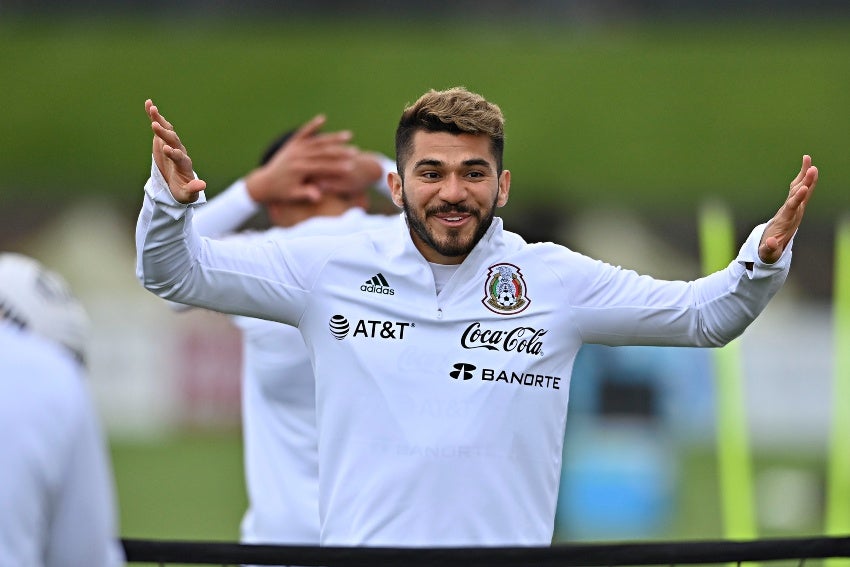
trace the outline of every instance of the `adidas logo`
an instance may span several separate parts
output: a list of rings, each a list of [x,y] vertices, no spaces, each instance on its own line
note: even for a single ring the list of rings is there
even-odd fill
[[[387,295],[394,295],[395,291],[386,280],[382,273],[377,273],[376,275],[369,279],[360,286],[361,291]]]

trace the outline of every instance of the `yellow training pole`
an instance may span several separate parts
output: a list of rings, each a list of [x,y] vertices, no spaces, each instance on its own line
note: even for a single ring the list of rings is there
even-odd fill
[[[826,522],[825,529],[827,535],[850,536],[850,216],[846,216],[839,222],[836,236],[833,297],[834,329],[834,367],[832,399],[832,420],[830,446],[827,468]],[[831,559],[827,562],[829,567],[850,566],[850,559]]]
[[[748,440],[748,430],[744,400],[741,355],[738,341],[734,341],[724,347],[713,351],[715,367],[717,422],[716,440],[719,478],[719,492],[722,506],[721,515],[723,521],[724,537],[731,539],[755,539],[757,531],[757,524],[752,484],[751,455]],[[724,207],[715,203],[703,206],[700,215],[700,239],[703,271],[707,274],[723,268],[735,257],[734,230],[730,215]]]

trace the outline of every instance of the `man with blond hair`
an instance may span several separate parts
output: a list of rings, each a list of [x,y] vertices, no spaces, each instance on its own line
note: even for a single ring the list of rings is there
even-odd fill
[[[769,222],[755,228],[734,260],[724,269],[691,282],[659,280],[601,262],[552,243],[530,244],[505,229],[494,211],[508,202],[511,175],[503,166],[504,122],[500,107],[460,87],[428,92],[403,111],[396,133],[397,172],[388,177],[394,201],[405,212],[392,228],[337,238],[322,237],[235,247],[200,238],[192,226],[192,203],[200,201],[205,183],[194,175],[192,162],[175,131],[152,104],[148,109],[154,136],[152,169],[137,227],[138,276],[146,288],[163,297],[224,312],[264,317],[298,327],[307,345],[315,372],[319,445],[321,540],[323,545],[416,546],[548,545],[552,540],[572,365],[582,343],[719,347],[743,333],[785,281],[790,266],[791,243],[819,174],[806,155],[783,205]]]

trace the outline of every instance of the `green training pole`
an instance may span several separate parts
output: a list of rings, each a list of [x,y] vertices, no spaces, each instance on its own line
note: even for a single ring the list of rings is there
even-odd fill
[[[733,539],[754,539],[757,532],[755,506],[752,483],[751,454],[748,442],[748,431],[743,390],[743,378],[740,346],[737,340],[713,351],[715,367],[717,429],[716,438],[720,498],[722,507],[721,513],[725,538]],[[699,229],[703,272],[707,274],[725,268],[735,256],[734,229],[730,214],[724,206],[713,203],[701,207]]]
[[[834,275],[833,307],[834,319],[834,367],[832,399],[832,421],[830,447],[827,468],[826,520],[825,530],[828,535],[850,535],[850,216],[844,216],[839,222],[836,237]],[[829,567],[850,566],[850,559],[832,559],[828,561]]]

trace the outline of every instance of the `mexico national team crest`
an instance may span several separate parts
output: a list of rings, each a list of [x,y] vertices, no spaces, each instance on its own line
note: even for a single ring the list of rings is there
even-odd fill
[[[481,302],[489,309],[498,314],[513,314],[521,312],[530,304],[530,300],[527,296],[527,290],[525,282],[519,268],[513,264],[501,263],[490,267],[485,285],[485,296]]]

